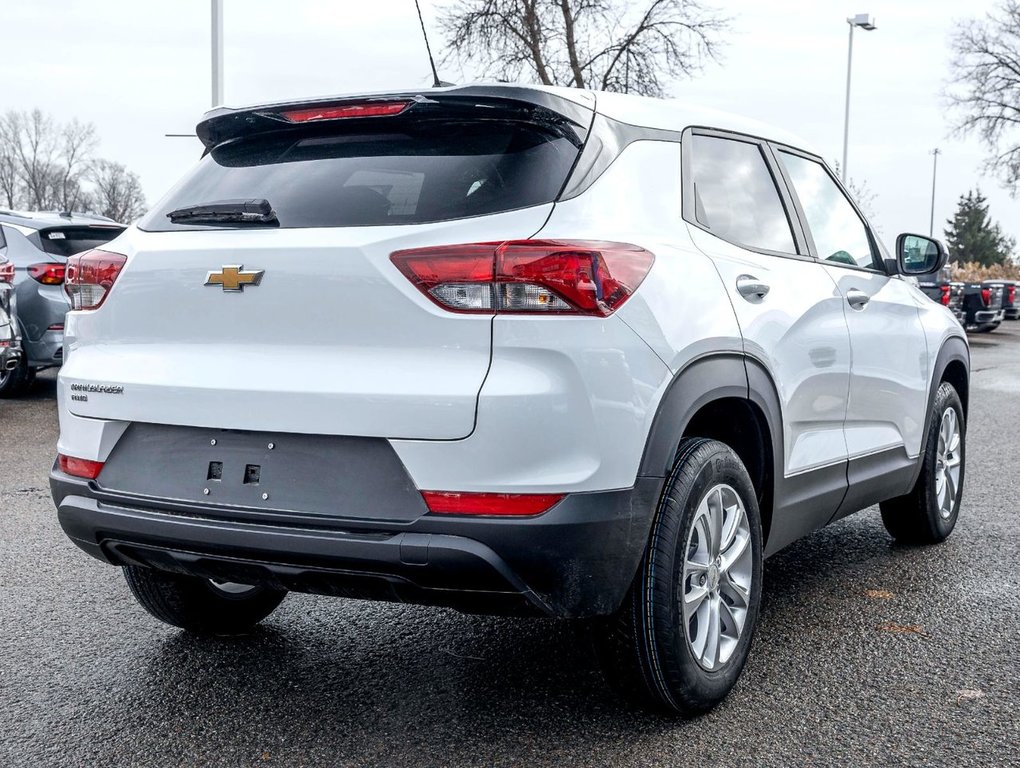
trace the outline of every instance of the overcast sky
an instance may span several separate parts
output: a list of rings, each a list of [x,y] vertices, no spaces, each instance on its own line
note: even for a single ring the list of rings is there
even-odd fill
[[[855,33],[849,162],[850,177],[864,182],[875,195],[873,219],[889,246],[900,231],[928,231],[933,147],[941,147],[935,209],[936,231],[940,231],[962,192],[979,185],[990,200],[992,217],[1020,241],[1020,204],[980,171],[984,152],[976,139],[952,139],[941,92],[948,73],[948,37],[960,15],[982,16],[994,5],[990,0],[852,0],[731,0],[715,4],[734,18],[721,64],[710,64],[699,78],[674,84],[671,95],[770,122],[803,136],[831,162],[841,156],[847,44],[846,16],[867,11],[877,17],[877,31]],[[165,133],[189,133],[210,102],[210,0],[36,0],[5,4],[0,61],[0,110],[40,107],[62,121],[75,117],[97,125],[103,156],[124,163],[140,175],[150,204],[154,204],[199,156],[198,139],[165,138]],[[412,0],[225,0],[225,101],[231,105],[278,99],[427,85],[431,80]],[[437,2],[421,0],[436,50],[443,43],[433,21]],[[466,73],[446,70],[444,79],[461,82]]]

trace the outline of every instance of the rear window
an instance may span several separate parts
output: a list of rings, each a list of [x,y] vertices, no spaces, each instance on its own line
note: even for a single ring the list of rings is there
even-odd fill
[[[65,258],[77,253],[101,246],[119,235],[124,229],[115,227],[104,228],[98,227],[64,227],[47,229],[39,231],[39,236],[42,248],[45,252]]]
[[[172,224],[166,214],[180,208],[224,200],[264,198],[270,202],[283,228],[339,227],[414,224],[477,216],[547,203],[556,199],[579,152],[568,139],[531,123],[443,121],[416,125],[387,123],[385,132],[311,135],[291,131],[237,140],[213,149],[185,179],[139,224],[141,229],[153,231],[223,228],[231,224]]]

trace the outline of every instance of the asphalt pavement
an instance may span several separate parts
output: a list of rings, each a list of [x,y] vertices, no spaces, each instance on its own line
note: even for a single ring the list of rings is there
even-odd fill
[[[46,482],[58,433],[53,373],[41,375],[29,398],[0,402],[0,766],[559,766],[1020,765],[1020,326],[1020,321],[972,338],[973,370],[967,469],[960,523],[947,543],[923,549],[894,546],[873,508],[805,538],[766,562],[763,611],[752,653],[739,685],[721,707],[696,721],[678,722],[645,713],[617,699],[604,685],[582,634],[566,623],[466,616],[451,611],[292,594],[255,634],[239,639],[195,639],[157,622],[135,605],[118,569],[94,561],[66,540],[56,521]]]

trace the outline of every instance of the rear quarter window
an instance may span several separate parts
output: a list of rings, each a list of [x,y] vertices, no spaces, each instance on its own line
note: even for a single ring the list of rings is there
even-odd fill
[[[415,224],[484,215],[552,202],[557,196],[577,158],[578,148],[568,140],[537,125],[501,121],[447,122],[415,125],[405,122],[372,132],[311,134],[288,131],[236,140],[212,149],[197,166],[138,226],[145,231],[222,228],[230,224],[173,224],[166,215],[176,209],[215,201],[264,198],[271,203],[282,228],[342,227]]]

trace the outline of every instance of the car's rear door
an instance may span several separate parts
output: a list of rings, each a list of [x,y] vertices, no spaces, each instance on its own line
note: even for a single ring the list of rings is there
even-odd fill
[[[846,491],[846,448],[842,423],[846,417],[850,348],[841,299],[826,271],[809,255],[776,164],[767,145],[758,139],[711,131],[689,130],[683,136],[684,216],[696,245],[712,258],[726,286],[741,329],[746,356],[766,369],[779,395],[783,424],[783,477],[776,478],[776,512],[768,546],[773,551],[826,522],[836,510]]]
[[[842,509],[853,512],[866,497],[875,499],[905,491],[898,486],[908,476],[921,450],[931,366],[919,312],[919,302],[927,300],[902,279],[886,274],[881,252],[864,218],[826,167],[816,158],[790,148],[776,147],[776,154],[789,180],[805,223],[811,249],[838,287],[850,333],[852,356],[849,401],[846,420],[846,439],[849,457],[848,475],[850,491]]]

